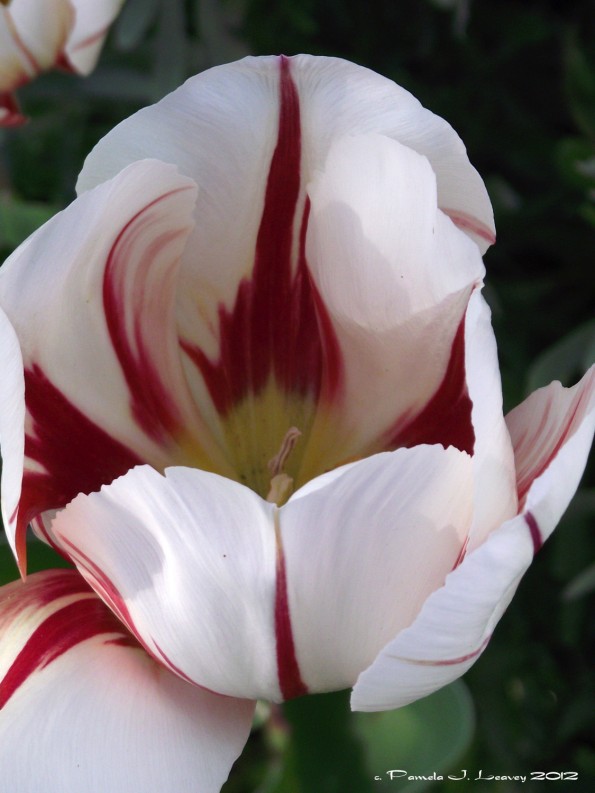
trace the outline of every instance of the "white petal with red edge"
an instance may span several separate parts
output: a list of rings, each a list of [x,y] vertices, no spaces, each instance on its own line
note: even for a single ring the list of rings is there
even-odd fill
[[[592,441],[595,416],[591,400],[591,409],[583,413],[579,424],[563,438],[561,445],[549,460],[548,467],[531,483],[522,513],[497,529],[449,575],[444,586],[429,597],[417,618],[410,627],[398,634],[379,654],[372,665],[360,675],[352,694],[352,709],[372,711],[396,708],[427,695],[462,675],[475,661],[485,648],[496,625],[511,600],[522,576],[532,561],[535,550],[553,531],[578,486]],[[573,398],[577,392],[572,390],[565,402],[567,419],[576,412]],[[551,386],[533,401],[533,407],[548,405]],[[542,432],[549,435],[547,422],[539,422],[540,431],[532,436],[540,444]],[[593,382],[587,374],[580,388],[592,393]],[[525,417],[530,428],[532,415],[527,411]]]
[[[589,370],[578,384],[571,388],[563,388],[559,382],[555,382],[534,392],[522,403],[507,414],[506,421],[511,436],[514,449],[519,501],[523,501],[534,479],[544,471],[564,443],[578,430],[588,433],[592,425],[595,400],[595,366]]]
[[[2,455],[2,472],[1,489],[2,519],[12,549],[16,556],[15,534],[11,529],[14,525],[20,496],[24,456],[24,437],[25,415],[23,365],[19,343],[13,328],[4,312],[0,308],[0,366],[2,373],[2,387],[0,391],[0,447]]]
[[[33,575],[26,581],[0,588],[0,695],[4,704],[0,712],[0,778],[18,793],[81,793],[118,793],[199,790],[203,793],[218,793],[249,734],[254,703],[217,696],[185,683],[158,665],[129,636],[74,571],[53,571]]]
[[[74,26],[64,51],[70,64],[80,73],[85,75],[91,72],[95,66],[109,27],[119,12],[125,0],[71,0],[76,12]]]
[[[43,5],[37,0],[13,0],[8,7],[0,7],[0,92],[8,91],[55,65],[66,42],[74,23],[74,12],[69,0],[44,0]]]
[[[153,655],[182,676],[221,694],[254,698],[279,699],[275,651],[274,608],[276,577],[276,548],[273,513],[277,508],[236,482],[195,469],[169,468],[164,478],[146,465],[135,469],[98,493],[79,497],[57,516],[52,528],[59,543],[65,548],[94,589],[106,600]]]
[[[372,134],[341,139],[332,146],[325,167],[308,188],[312,204],[307,242],[308,261],[316,285],[339,338],[345,370],[345,393],[341,410],[353,450],[366,448],[366,443],[420,412],[437,390],[449,364],[454,338],[463,319],[471,290],[483,279],[484,267],[476,246],[439,210],[436,201],[436,179],[427,159],[388,137]],[[342,454],[348,458],[353,451],[347,448]]]
[[[396,632],[410,624],[430,593],[442,585],[458,556],[472,515],[472,471],[470,457],[457,449],[426,446],[379,454],[351,466],[319,488],[301,496],[299,492],[281,509],[280,523],[287,576],[288,599],[297,659],[303,681],[312,692],[348,687]]]

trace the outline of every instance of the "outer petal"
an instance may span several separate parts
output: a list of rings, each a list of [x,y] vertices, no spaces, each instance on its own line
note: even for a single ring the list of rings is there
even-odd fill
[[[593,366],[580,382],[570,389],[563,388],[558,381],[536,391],[507,415],[506,420],[514,448],[519,501],[523,502],[533,482],[548,466],[565,442],[579,429],[586,433],[592,418],[586,418],[593,413],[595,398],[595,366]]]
[[[26,469],[20,516],[12,515],[7,528],[13,534],[42,510],[61,507],[78,493],[93,491],[145,459],[158,466],[175,459],[184,460],[191,446],[194,462],[209,467],[204,458],[204,444],[217,453],[210,434],[197,414],[182,371],[173,311],[178,261],[189,231],[196,187],[190,180],[177,174],[173,168],[153,161],[136,163],[113,180],[82,197],[40,229],[5,262],[0,273],[0,304],[11,320],[21,345],[25,370],[27,416]],[[19,493],[5,493],[9,507],[13,509]]]
[[[307,486],[305,496],[299,492],[281,509],[280,523],[287,578],[288,601],[297,660],[303,681],[311,692],[352,686],[359,673],[369,665],[384,645],[399,631],[412,622],[429,594],[441,586],[454,564],[472,517],[472,465],[468,455],[455,449],[425,446],[377,455],[346,468],[339,476],[327,477],[323,486],[316,489]]]
[[[81,793],[131,792],[156,793],[171,789],[218,793],[249,733],[253,709],[252,702],[221,697],[191,686],[157,665],[134,641],[74,571],[55,570],[33,575],[24,583],[16,583],[0,588],[0,776],[11,789],[20,793]]]
[[[402,445],[402,433],[433,397],[445,376],[459,327],[462,323],[471,291],[482,279],[485,271],[477,248],[437,207],[435,176],[427,159],[389,138],[374,134],[342,139],[332,146],[325,167],[308,189],[312,205],[306,250],[313,278],[339,338],[345,369],[345,393],[341,406],[333,405],[333,415],[340,409],[347,429],[340,433],[351,441],[353,449],[336,450],[345,459],[382,436],[385,445]],[[445,428],[454,409],[451,399],[441,419],[443,437],[415,437],[411,443],[453,443],[468,451],[465,438],[447,437]]]
[[[76,12],[74,27],[65,48],[65,54],[69,62],[76,71],[85,75],[91,72],[95,66],[101,50],[108,28],[118,14],[125,0],[71,0]]]
[[[96,494],[76,498],[55,520],[52,528],[59,543],[66,549],[90,584],[108,603],[153,656],[184,678],[221,693],[242,697],[279,699],[275,651],[274,618],[273,614],[276,582],[276,550],[273,514],[276,508],[245,487],[224,478],[194,469],[168,468],[165,478],[147,466],[136,469]]]
[[[522,514],[504,523],[447,578],[445,586],[430,596],[417,618],[410,627],[398,634],[381,652],[370,667],[361,674],[352,694],[352,707],[356,710],[383,710],[401,706],[430,693],[460,676],[471,666],[485,648],[496,625],[510,601],[539,544],[553,530],[574,494],[585,465],[593,434],[595,413],[592,400],[589,410],[582,412],[581,422],[573,426],[573,431],[565,434],[555,453],[549,456],[547,466],[533,481],[527,494]],[[563,425],[563,411],[567,422],[576,411],[575,399],[578,392],[573,389],[558,404],[558,417]],[[532,397],[533,408],[551,406],[552,385]],[[592,373],[584,378],[578,391],[592,392]],[[541,430],[549,435],[547,422],[539,422]],[[541,434],[535,433],[532,439],[541,446]]]
[[[12,90],[55,64],[74,24],[74,10],[68,0],[46,0],[41,9],[39,0],[13,0],[8,7],[0,7],[0,94]]]

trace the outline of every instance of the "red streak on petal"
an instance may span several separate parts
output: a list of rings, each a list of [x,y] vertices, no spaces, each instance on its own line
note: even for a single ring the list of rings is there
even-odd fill
[[[103,634],[122,634],[123,628],[101,602],[94,598],[87,597],[66,605],[48,617],[32,634],[8,670],[0,684],[0,708],[2,708],[19,687],[35,672],[43,669],[73,647],[87,639]]]
[[[109,435],[77,409],[46,376],[39,366],[25,370],[25,399],[32,426],[25,439],[25,456],[40,464],[45,471],[25,470],[17,524],[17,542],[21,567],[25,562],[24,542],[26,527],[32,519],[45,510],[62,508],[78,494],[94,492],[142,462],[134,453]]]
[[[462,664],[479,656],[484,651],[490,640],[491,634],[487,636],[479,647],[471,652],[462,656],[450,659],[436,660],[410,659],[411,658],[398,657],[398,660],[407,663],[426,666],[448,666]]]
[[[529,466],[517,467],[517,488],[519,504],[523,506],[527,494],[534,481],[544,473],[571,435],[582,415],[581,411],[588,403],[591,394],[588,389],[577,391],[577,396],[571,405],[563,423],[557,433],[557,437],[550,424],[552,404],[548,403],[544,410],[538,427],[531,432],[531,444],[533,453],[537,450],[536,460],[531,454],[531,462]],[[518,454],[518,448],[526,442],[527,432],[515,441],[515,458]]]
[[[442,208],[442,211],[449,216],[456,226],[464,231],[467,230],[486,240],[490,244],[494,244],[496,240],[496,236],[493,230],[474,217],[461,211]]]
[[[469,542],[469,536],[467,536],[464,541],[457,557],[451,571],[456,569],[464,560]]]
[[[94,590],[117,616],[142,643],[124,599],[115,585],[103,570],[96,564],[79,548],[71,541],[61,536],[61,541],[70,551],[78,567],[83,569],[89,577],[89,582]]]
[[[400,420],[390,433],[389,447],[411,447],[422,444],[440,444],[445,447],[452,446],[469,454],[473,453],[475,438],[471,415],[472,405],[466,383],[465,360],[465,321],[464,316],[460,323],[452,345],[450,358],[443,380],[433,396],[419,414],[409,422]]]
[[[533,544],[534,554],[535,554],[540,550],[543,545],[543,538],[537,521],[530,511],[527,511],[523,516],[527,525],[528,526]]]
[[[309,693],[302,679],[296,655],[291,623],[287,591],[287,581],[285,561],[282,548],[279,540],[277,556],[276,578],[275,614],[276,652],[279,684],[284,701]]]
[[[291,75],[289,59],[280,57],[280,106],[277,144],[271,160],[261,221],[256,241],[255,262],[251,278],[241,281],[233,308],[219,307],[220,356],[216,362],[208,359],[202,350],[183,340],[182,346],[200,370],[215,405],[221,414],[225,414],[249,393],[258,394],[273,373],[280,388],[286,391],[330,398],[340,387],[342,380],[342,362],[339,345],[327,313],[311,279],[305,255],[305,243],[310,204],[305,202],[298,231],[296,227],[301,181],[301,131],[299,97]],[[296,232],[298,245],[296,268],[292,264]]]
[[[118,235],[108,255],[103,284],[103,302],[106,320],[112,344],[130,391],[131,410],[136,422],[148,436],[162,443],[181,430],[182,421],[176,404],[155,363],[145,325],[155,319],[153,310],[147,317],[143,313],[143,305],[146,298],[147,282],[152,263],[159,253],[180,235],[179,229],[172,229],[153,240],[143,251],[143,262],[134,275],[134,290],[125,284],[130,269],[127,265],[132,250],[147,230],[146,239],[152,239],[150,229],[154,216],[153,210],[159,204],[181,190],[175,190],[160,196],[141,210],[127,222]],[[165,296],[160,319],[165,324],[170,306],[166,303],[168,291],[165,281],[162,285]],[[166,333],[171,329],[163,326],[162,331]]]

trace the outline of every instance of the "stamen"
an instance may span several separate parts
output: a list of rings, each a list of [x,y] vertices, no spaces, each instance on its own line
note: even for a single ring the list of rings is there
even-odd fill
[[[267,467],[271,476],[270,487],[266,500],[279,506],[285,502],[289,496],[293,487],[293,479],[284,472],[283,469],[288,458],[302,433],[295,427],[291,427],[287,432],[283,439],[279,451],[268,463]]]
[[[286,461],[302,433],[295,427],[291,427],[287,432],[283,439],[279,451],[268,463],[268,469],[272,478],[282,473]]]
[[[270,484],[270,489],[266,499],[269,503],[273,503],[279,506],[285,502],[289,496],[293,487],[293,479],[284,473],[280,473],[272,478]]]

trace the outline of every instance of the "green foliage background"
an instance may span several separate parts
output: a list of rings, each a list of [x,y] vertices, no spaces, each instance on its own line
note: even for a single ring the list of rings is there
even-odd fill
[[[486,256],[490,300],[499,347],[507,407],[517,404],[530,389],[556,378],[572,383],[595,357],[595,321],[592,314],[595,231],[595,18],[592,0],[531,0],[279,0],[129,0],[111,33],[97,71],[86,80],[52,72],[19,93],[31,123],[0,136],[0,250],[2,257],[39,224],[73,198],[75,178],[89,149],[108,129],[142,105],[154,101],[195,71],[248,54],[308,52],[341,56],[370,67],[407,87],[428,107],[450,121],[464,139],[473,162],[487,182],[496,213],[498,243]],[[595,489],[587,483],[552,539],[538,557],[484,655],[466,677],[475,707],[476,728],[471,744],[465,739],[449,762],[455,774],[461,767],[504,776],[534,771],[578,770],[579,780],[567,789],[588,790],[595,779],[594,710],[595,696],[593,610]],[[371,769],[373,774],[404,766],[415,754],[403,755],[404,734],[414,715],[382,723],[383,737],[347,714],[345,698],[289,706],[284,714],[266,715],[225,789],[230,793],[362,793],[375,787],[350,767],[373,745],[385,745],[386,767]],[[435,722],[444,725],[444,740],[458,728],[448,720],[457,707],[436,701]],[[459,732],[470,731],[471,719],[456,690],[460,707]],[[488,789],[500,793],[519,789],[517,782],[492,781]],[[463,783],[434,782],[434,791],[460,790]],[[15,577],[15,570],[3,555],[3,579]],[[417,774],[435,771],[427,757]],[[294,744],[288,749],[288,724],[293,726]],[[405,790],[396,780],[384,789]],[[549,782],[558,791],[566,784]]]

